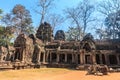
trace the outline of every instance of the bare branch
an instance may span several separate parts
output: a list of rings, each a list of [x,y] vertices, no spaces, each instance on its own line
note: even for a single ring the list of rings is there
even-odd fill
[[[44,22],[46,15],[48,12],[48,11],[52,5],[54,1],[55,0],[39,0],[38,5],[36,6],[38,6],[40,10],[38,11],[36,10],[35,12],[39,13],[41,15],[41,19],[40,24]]]

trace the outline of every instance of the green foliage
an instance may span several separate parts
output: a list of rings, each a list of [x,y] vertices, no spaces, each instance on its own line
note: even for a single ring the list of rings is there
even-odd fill
[[[0,10],[0,14],[2,14],[3,12],[1,8]],[[2,16],[0,15],[0,19],[2,19]]]
[[[83,32],[81,30],[79,35],[79,29],[76,27],[69,27],[68,31],[66,33],[66,39],[69,40],[81,40],[81,39],[83,36]]]
[[[6,27],[0,26],[0,46],[6,46],[11,44],[11,40],[14,36],[13,35],[13,31],[12,33],[11,27]]]
[[[106,35],[106,31],[101,28],[97,28],[99,29],[95,29],[96,33],[97,34],[99,39],[105,39]]]
[[[1,8],[0,10],[0,14],[3,12]]]
[[[24,33],[28,35],[34,33],[34,27],[32,25],[32,21],[30,13],[25,7],[19,4],[17,5],[13,8],[11,13],[7,13],[6,15],[2,16],[2,17],[1,21],[3,25],[0,26],[0,47],[1,45],[3,46],[12,45],[11,41],[13,41],[15,37],[15,34],[17,37],[20,33]],[[2,11],[0,8],[0,13],[1,15]],[[4,25],[6,26],[3,26]]]
[[[29,34],[32,29],[33,29],[32,25],[32,21],[30,13],[23,5],[19,4],[18,4],[13,8],[12,12],[13,18],[13,24],[15,25],[13,25],[16,30],[16,34],[19,35],[21,33]]]

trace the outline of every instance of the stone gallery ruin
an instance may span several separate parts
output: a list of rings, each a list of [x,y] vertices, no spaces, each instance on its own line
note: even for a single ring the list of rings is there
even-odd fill
[[[36,33],[36,35],[30,34],[32,35],[27,36],[24,34],[20,34],[16,39],[14,42],[14,46],[2,47],[1,45],[0,50],[0,69],[13,69],[11,68],[17,69],[24,68],[28,68],[35,67],[33,68],[48,67],[61,67],[68,68],[70,67],[75,68],[79,66],[80,68],[81,66],[83,70],[84,69],[88,66],[94,64],[103,64],[108,66],[109,67],[120,67],[120,39],[102,40],[94,40],[92,36],[93,35],[88,34],[85,36],[84,37],[82,41],[66,41],[65,39],[65,35],[64,31],[60,30],[57,31],[55,35],[55,37],[53,37],[53,31],[51,25],[45,22],[46,23],[41,24],[38,29]]]

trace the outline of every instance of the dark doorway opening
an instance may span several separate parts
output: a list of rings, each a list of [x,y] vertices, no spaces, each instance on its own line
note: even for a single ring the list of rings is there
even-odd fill
[[[64,63],[65,61],[65,54],[60,54],[60,63]]]
[[[103,55],[102,53],[102,63],[105,64],[106,64],[105,57],[104,53]]]
[[[119,62],[120,62],[120,54],[119,56]],[[120,63],[118,63],[119,65]]]
[[[117,60],[115,55],[109,55],[109,58],[110,64],[115,65],[117,64]]]
[[[90,55],[85,55],[85,63],[87,64],[91,64],[91,59]]]
[[[80,54],[78,54],[78,64],[80,64]]]
[[[40,58],[40,62],[44,61],[43,60],[43,53],[41,53]]]
[[[96,63],[99,64],[100,64],[100,55],[98,54],[96,54]]]
[[[67,54],[67,61],[68,63],[72,63],[72,54]]]
[[[50,62],[50,52],[48,55],[48,62]]]
[[[16,49],[14,60],[19,59],[17,60],[21,60],[21,58],[20,49]]]
[[[56,62],[57,55],[55,54],[57,53],[52,53],[52,62]]]

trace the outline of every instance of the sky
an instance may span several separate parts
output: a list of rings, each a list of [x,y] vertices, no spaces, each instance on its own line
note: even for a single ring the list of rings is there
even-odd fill
[[[39,25],[40,19],[40,15],[33,10],[36,9],[38,0],[0,0],[1,5],[0,6],[1,9],[3,9],[4,14],[9,13],[10,13],[13,8],[16,4],[21,4],[27,8],[25,9],[28,9],[29,10],[31,15],[32,15],[33,25],[36,27],[40,26]],[[74,6],[78,4],[80,0],[55,0],[55,6],[53,6],[54,10],[55,11],[51,11],[57,13],[58,14],[62,14],[64,9],[67,7],[69,7]]]
[[[13,8],[16,4],[21,4],[27,8],[25,9],[28,9],[29,10],[32,17],[33,22],[33,26],[38,27],[39,27],[40,23],[39,25],[40,21],[40,15],[38,14],[34,11],[37,7],[37,4],[38,0],[0,0],[1,5],[0,3],[0,8],[3,9],[4,14],[9,13],[10,13]],[[72,7],[78,5],[78,3],[82,0],[55,0],[55,6],[53,6],[53,10],[50,10],[53,12],[59,14],[64,14],[63,11],[65,9],[69,7]],[[56,29],[58,30],[59,29],[65,30],[66,31],[70,25],[70,23],[69,22],[65,22],[65,23],[57,27],[60,27]],[[101,1],[99,0],[91,0],[91,2],[95,3],[97,1]]]

